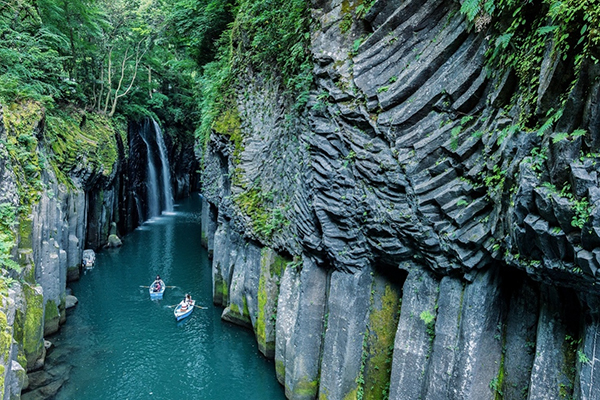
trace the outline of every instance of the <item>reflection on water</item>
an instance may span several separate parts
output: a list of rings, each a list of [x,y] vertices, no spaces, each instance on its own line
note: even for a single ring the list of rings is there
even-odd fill
[[[49,338],[56,346],[48,356],[49,365],[60,361],[62,368],[71,369],[68,380],[56,396],[57,400],[148,399],[191,399],[230,400],[243,396],[244,400],[284,400],[283,389],[276,381],[273,363],[259,354],[252,332],[220,321],[221,308],[212,306],[210,265],[205,251],[200,245],[200,203],[197,195],[176,206],[175,211],[154,219],[124,238],[122,248],[101,251],[97,256],[95,268],[86,272],[79,281],[70,285],[80,302],[75,309],[68,312],[68,320],[59,334]],[[176,323],[171,306],[179,302],[189,292],[205,309],[197,309],[185,320]],[[167,285],[178,286],[166,289],[163,300],[150,301],[147,288],[139,287],[149,285],[158,273]]]

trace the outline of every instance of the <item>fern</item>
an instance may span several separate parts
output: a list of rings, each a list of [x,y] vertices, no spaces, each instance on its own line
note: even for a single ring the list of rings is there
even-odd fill
[[[461,7],[460,12],[466,15],[468,19],[471,23],[480,12],[481,8],[481,0],[465,0]]]
[[[546,26],[540,27],[537,31],[538,34],[542,36],[555,31],[558,27],[558,26],[553,25],[555,26]]]

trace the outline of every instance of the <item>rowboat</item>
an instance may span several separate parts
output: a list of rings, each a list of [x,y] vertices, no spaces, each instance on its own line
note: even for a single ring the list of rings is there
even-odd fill
[[[175,315],[177,321],[179,321],[184,318],[185,318],[191,314],[195,307],[195,300],[192,300],[191,304],[189,304],[183,301],[177,305],[177,306],[174,311],[174,315]],[[184,308],[183,309],[184,304],[188,307]]]
[[[157,292],[154,284],[152,284],[151,286],[150,284],[149,290],[150,298],[154,300],[155,299],[162,299],[166,287],[163,283],[161,286],[159,290]]]
[[[95,253],[92,249],[87,249],[83,251],[82,258],[82,267],[87,268],[85,269],[90,269],[94,266],[95,260]]]

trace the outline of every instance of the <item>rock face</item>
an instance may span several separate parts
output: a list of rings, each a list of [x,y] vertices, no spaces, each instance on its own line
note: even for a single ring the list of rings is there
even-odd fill
[[[228,136],[213,134],[204,155],[204,242],[213,248],[214,303],[226,307],[223,317],[262,332],[251,310],[262,304],[276,304],[274,354],[277,376],[289,399],[405,399],[564,398],[599,399],[600,387],[596,352],[598,332],[599,190],[597,178],[599,69],[586,59],[576,77],[546,50],[538,79],[536,110],[523,110],[509,102],[517,89],[514,71],[491,74],[485,56],[493,23],[475,28],[460,11],[461,3],[441,0],[376,1],[363,19],[358,18],[355,1],[325,0],[311,2],[316,23],[311,33],[315,83],[306,112],[293,115],[290,102],[274,79],[267,79],[249,70],[236,89],[242,145],[231,143]],[[550,126],[550,135],[518,128],[518,114],[528,112],[543,121],[558,92],[573,81],[565,109]],[[259,281],[270,274],[258,254],[274,251],[289,260],[275,290],[261,292]],[[569,135],[578,128],[584,133],[554,140],[562,131]]]
[[[123,127],[105,117],[75,111],[67,118],[48,116],[40,104],[29,102],[0,108],[0,217],[0,239],[3,248],[8,241],[11,254],[0,254],[1,277],[0,282],[0,381],[0,399],[16,399],[27,382],[27,373],[39,369],[44,365],[45,353],[43,337],[57,331],[66,318],[65,309],[75,303],[77,298],[67,295],[67,281],[79,279],[83,250],[87,248],[97,250],[104,247],[117,247],[123,244],[119,236],[129,232],[141,222],[146,205],[135,200],[140,196],[136,191],[147,173],[142,154],[148,153],[139,141],[138,124],[132,122],[129,128],[130,140],[124,141]],[[177,195],[189,194],[196,184],[192,176],[196,168],[191,145],[175,144],[168,139],[171,158],[178,160],[171,173],[175,178]],[[66,378],[60,378],[42,388],[32,389],[31,397],[48,390],[58,390]],[[247,298],[256,299],[257,275],[254,290]],[[273,347],[273,334],[269,333],[269,344]],[[254,299],[252,311],[258,309]]]
[[[44,337],[57,331],[66,318],[65,309],[76,302],[76,298],[67,295],[66,286],[68,280],[79,279],[83,248],[99,249],[107,245],[118,246],[122,244],[118,235],[126,233],[139,223],[135,207],[127,208],[133,197],[127,183],[133,180],[127,173],[136,174],[130,168],[120,132],[108,120],[89,127],[103,126],[102,132],[86,132],[86,118],[77,114],[73,115],[73,126],[65,126],[60,119],[49,127],[44,110],[36,103],[26,103],[5,108],[0,106],[0,166],[0,206],[3,220],[0,227],[1,241],[13,238],[12,265],[5,266],[3,257],[0,285],[0,343],[4,343],[0,359],[0,399],[18,398],[27,381],[27,373],[42,368],[45,358]],[[33,146],[28,156],[14,153],[14,146],[21,137],[28,137]],[[77,159],[73,160],[65,154],[75,154],[68,141],[69,135],[91,147],[77,148]],[[59,160],[56,169],[48,164],[41,166],[41,158],[48,160]],[[51,383],[57,391],[64,380]],[[63,143],[56,139],[57,130]],[[102,151],[96,151],[96,146],[103,147]],[[91,142],[90,137],[96,138],[98,142]],[[63,144],[67,152],[61,153]]]

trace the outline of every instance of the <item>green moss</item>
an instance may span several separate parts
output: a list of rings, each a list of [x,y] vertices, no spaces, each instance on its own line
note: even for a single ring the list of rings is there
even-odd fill
[[[7,320],[6,314],[0,310],[0,356],[2,359],[2,363],[0,363],[0,397],[4,397],[5,368],[5,366],[8,362],[13,339],[12,336],[12,327],[8,325]]]
[[[575,332],[570,331],[566,335],[563,344],[563,356],[564,364],[563,364],[559,380],[559,391],[561,398],[570,399],[572,395],[577,372],[577,348],[582,344],[582,339],[577,337]]]
[[[319,391],[318,400],[328,400],[329,398],[329,391],[325,388],[321,388]]]
[[[53,300],[48,300],[46,303],[45,308],[44,321],[45,333],[49,332],[53,332],[58,329],[59,317],[60,316],[58,307]]]
[[[317,393],[319,384],[319,380],[310,380],[303,378],[298,381],[294,387],[293,392],[292,398],[313,398],[317,396]]]
[[[265,193],[257,188],[252,188],[244,191],[235,197],[234,201],[243,212],[250,217],[252,226],[254,233],[268,240],[277,232],[281,232],[283,228],[290,223],[285,216],[285,210],[279,207],[274,204],[274,193]]]
[[[274,262],[271,264],[271,268],[270,270],[272,275],[276,276],[280,279],[287,265],[287,264],[291,262],[292,261],[284,257],[277,255],[276,254]]]
[[[3,119],[7,134],[6,147],[8,151],[14,173],[17,177],[17,185],[20,204],[26,215],[30,209],[31,205],[38,201],[43,188],[41,173],[42,168],[37,150],[38,144],[38,138],[34,135],[36,126],[43,119],[44,111],[40,103],[30,101],[21,103],[13,103],[4,108]]]
[[[0,365],[0,398],[4,398],[5,386],[5,367],[4,365]]]
[[[20,269],[24,269],[23,278],[27,283],[35,283],[35,268],[33,264],[32,234],[33,222],[30,215],[22,215],[19,216],[18,230],[19,242],[19,256],[18,263]]]
[[[217,263],[215,268],[217,272],[213,275],[214,285],[213,301],[217,304],[226,305],[228,301],[228,287],[227,283],[223,278],[221,268],[219,263]]]
[[[366,342],[367,346],[367,357],[365,361],[364,378],[364,398],[375,400],[386,399],[388,394],[392,361],[392,354],[399,316],[398,311],[400,307],[400,295],[399,291],[387,282],[381,298],[381,308],[374,307],[369,316],[369,334]]]
[[[261,268],[259,280],[258,295],[258,312],[255,331],[260,351],[267,357],[273,357],[275,352],[275,340],[274,335],[267,337],[268,327],[274,332],[276,323],[277,311],[277,301],[279,294],[279,283],[282,274],[290,260],[277,254],[271,249],[266,247],[261,250]]]
[[[32,366],[42,353],[43,347],[44,310],[42,294],[38,294],[34,288],[26,284],[23,287],[26,303],[25,321],[23,331],[23,335],[22,344],[26,359],[27,359],[26,366]],[[53,302],[49,301],[46,305],[47,312],[52,312],[48,310],[54,309],[55,314],[58,316],[56,306],[53,306]],[[50,307],[47,305],[51,303]]]
[[[234,161],[238,161],[240,154],[244,151],[243,140],[244,139],[241,128],[241,120],[236,107],[232,107],[219,115],[213,125],[214,131],[222,135],[228,136],[231,141],[234,145],[234,152],[233,150]]]
[[[241,311],[239,305],[232,303],[228,306],[229,310],[229,317],[240,322],[240,323],[244,325],[246,324],[250,325],[251,321],[247,304],[245,297],[243,297],[242,300],[243,302]]]
[[[46,144],[51,150],[50,162],[58,178],[62,183],[69,184],[70,179],[66,173],[76,167],[81,167],[82,160],[88,162],[85,166],[104,176],[111,175],[118,159],[118,150],[116,137],[123,128],[120,123],[103,115],[72,110],[54,110],[47,117]]]
[[[7,318],[6,314],[0,310],[0,356],[5,364],[7,363],[9,358],[10,350],[12,343],[12,327],[8,325]]]
[[[285,373],[286,373],[284,361],[278,359],[276,360],[275,361],[275,369],[277,378],[279,382],[285,382]]]
[[[259,347],[265,349],[268,345],[266,337],[266,313],[267,303],[268,297],[266,289],[266,281],[268,278],[267,274],[265,274],[263,269],[260,276],[259,280],[258,295],[258,312],[255,329],[255,333]]]

